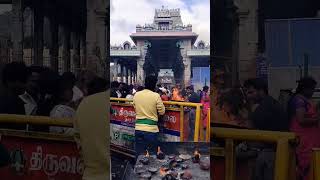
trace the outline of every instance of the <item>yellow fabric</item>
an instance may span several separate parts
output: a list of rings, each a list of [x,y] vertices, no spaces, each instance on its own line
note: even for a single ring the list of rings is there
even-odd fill
[[[109,113],[110,109],[108,101],[109,101],[109,92],[104,92],[102,93],[98,93],[87,97],[82,101],[77,110],[75,122],[76,137],[79,136],[78,142],[80,143],[82,157],[84,161],[85,168],[82,180],[105,180],[110,179],[110,142],[109,138],[110,134]]]
[[[159,94],[146,89],[136,93],[133,98],[133,104],[135,109],[136,115],[136,119],[148,119],[153,120],[157,122],[158,120],[158,113],[162,116],[165,112],[165,107],[161,99]],[[151,132],[159,132],[158,126],[156,125],[152,125],[136,124],[135,129],[137,130]]]

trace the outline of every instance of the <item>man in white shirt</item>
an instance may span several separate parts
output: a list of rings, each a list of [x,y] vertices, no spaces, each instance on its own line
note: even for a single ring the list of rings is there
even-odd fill
[[[31,66],[29,67],[28,68],[29,76],[28,76],[26,85],[26,89],[25,93],[19,96],[21,100],[25,103],[25,109],[26,115],[35,115],[37,114],[37,110],[38,102],[40,99],[40,77],[41,71],[42,73],[44,69],[42,67],[38,66]]]

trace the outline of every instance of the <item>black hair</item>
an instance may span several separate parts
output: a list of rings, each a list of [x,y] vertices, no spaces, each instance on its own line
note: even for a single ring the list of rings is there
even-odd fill
[[[188,90],[189,88],[189,90],[194,91],[194,89],[193,85],[191,85],[185,88]]]
[[[5,65],[2,72],[2,81],[3,85],[7,87],[9,82],[19,82],[26,83],[28,78],[30,74],[30,72],[26,66],[25,63],[21,62],[12,62],[10,63]]]
[[[45,68],[43,72],[40,75],[40,84],[41,94],[54,94],[57,90],[59,85],[60,77],[58,73],[48,68]]]
[[[208,86],[204,86],[203,89],[203,91],[208,91],[209,89],[209,87]]]
[[[76,76],[71,72],[64,72],[61,77],[62,80],[67,82],[71,84],[73,85],[71,86],[74,86],[76,82]]]
[[[142,86],[138,86],[137,88],[137,92],[140,91],[144,90],[144,87]]]
[[[120,84],[118,83],[120,82],[114,81],[113,82],[112,81],[110,85],[111,89],[115,88],[118,88]]]
[[[226,103],[230,105],[231,112],[230,113],[237,116],[238,115],[239,115],[241,108],[245,107],[244,95],[241,90],[237,88],[233,88],[222,94],[218,101],[219,101],[218,104],[219,105],[221,109],[223,105],[224,104]]]
[[[302,78],[302,79],[298,81],[298,86],[296,90],[296,93],[301,93],[304,91],[302,90],[309,89],[314,89],[316,87],[317,83],[314,79],[315,78],[309,77],[306,77]]]
[[[107,86],[108,86],[107,80],[104,79],[100,77],[97,77],[93,79],[88,85],[88,94],[90,95],[105,91],[107,90]]]
[[[71,90],[72,92],[73,86],[73,85],[66,81],[64,79],[61,75],[59,80],[58,81],[58,85],[56,93],[55,91],[54,94],[55,98],[57,103],[61,103],[59,102],[64,101],[63,96],[66,90]]]
[[[145,89],[148,89],[154,91],[154,90],[156,86],[157,80],[156,76],[152,75],[148,76],[145,78]]]
[[[249,79],[244,82],[244,87],[247,88],[253,87],[254,89],[259,90],[263,90],[265,94],[268,94],[268,86],[266,82],[262,79],[258,78],[251,78],[253,79]]]

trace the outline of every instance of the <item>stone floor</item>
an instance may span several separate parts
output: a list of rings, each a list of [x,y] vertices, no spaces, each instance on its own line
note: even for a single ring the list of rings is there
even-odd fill
[[[191,172],[192,176],[192,180],[209,180],[210,178],[210,171],[208,170],[204,170],[200,169],[200,167],[199,163],[193,163],[191,159],[190,159],[183,162],[181,163],[188,165],[188,170]],[[157,169],[161,169],[159,168],[166,162],[164,161],[169,161],[169,159],[167,155],[165,159],[166,160],[158,160],[155,155],[150,156],[149,161],[150,159],[149,165],[143,165],[142,164],[140,161],[140,159],[144,157],[144,155],[140,155],[138,158],[136,165],[136,167],[141,165],[145,168],[148,169],[149,167],[153,167]],[[153,173],[151,180],[161,180],[162,177],[159,171],[157,171],[154,175]],[[201,158],[201,160],[205,161],[210,162],[210,158],[209,155],[202,155]],[[180,174],[184,172],[181,167],[179,167],[174,170],[177,172],[178,172],[178,177],[180,177]],[[139,180],[140,178],[141,177],[137,174],[134,174],[134,178],[132,179],[136,179]],[[176,154],[177,158],[179,155],[180,154]],[[188,154],[193,154],[193,152]]]

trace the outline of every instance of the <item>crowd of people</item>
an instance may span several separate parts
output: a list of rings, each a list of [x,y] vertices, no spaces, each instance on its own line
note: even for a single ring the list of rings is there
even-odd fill
[[[108,85],[106,80],[97,76],[93,73],[89,71],[80,71],[76,78],[74,73],[70,72],[66,72],[61,75],[58,73],[46,67],[36,66],[31,66],[27,67],[23,62],[12,62],[4,66],[2,70],[2,88],[0,98],[0,114],[34,115],[41,116],[48,116],[54,118],[74,118],[78,106],[83,98],[87,96],[101,92],[106,91]],[[50,127],[42,125],[29,125],[7,124],[2,123],[0,126],[2,128],[48,132],[72,134],[72,128]]]
[[[213,117],[214,121],[223,124],[227,124],[241,128],[247,128],[251,129],[272,131],[293,132],[299,137],[299,144],[296,149],[298,175],[299,179],[306,180],[308,177],[310,166],[312,148],[320,148],[320,109],[312,99],[317,83],[312,77],[304,77],[298,82],[298,86],[289,96],[286,101],[280,102],[269,95],[267,83],[261,79],[249,79],[241,86],[225,90],[215,90],[215,97]],[[260,149],[257,157],[258,161],[254,175],[255,179],[273,179],[273,175],[275,152],[275,146],[271,145],[254,144],[250,146]],[[216,88],[222,85],[217,83]]]
[[[201,116],[201,120],[203,127],[204,132],[206,132],[207,123],[208,117],[208,111],[210,107],[209,87],[205,85],[202,89],[195,91],[193,85],[188,86],[184,88],[179,84],[175,85],[170,88],[167,86],[161,84],[157,84],[151,91],[158,93],[162,101],[190,102],[193,103],[201,103],[202,105]],[[145,89],[145,86],[134,85],[130,85],[121,82],[113,81],[111,84],[111,97],[116,98],[122,98],[133,99],[136,93]],[[189,121],[188,134],[188,140],[193,141],[194,130],[195,124],[195,116],[196,112],[195,108],[188,108],[189,114],[188,123]]]

